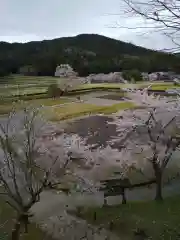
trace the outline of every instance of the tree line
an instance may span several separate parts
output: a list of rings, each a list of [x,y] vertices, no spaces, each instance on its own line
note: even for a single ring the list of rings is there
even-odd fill
[[[19,73],[27,75],[46,76],[54,76],[56,66],[60,64],[70,64],[73,68],[81,76],[86,76],[92,73],[102,73],[117,72],[135,69],[141,72],[172,71],[179,72],[179,57],[175,55],[151,50],[136,46],[132,44],[123,42],[98,35],[92,34],[85,34],[74,37],[62,38],[37,42],[21,43],[11,43],[0,42],[0,76],[5,76],[11,74],[15,74]]]

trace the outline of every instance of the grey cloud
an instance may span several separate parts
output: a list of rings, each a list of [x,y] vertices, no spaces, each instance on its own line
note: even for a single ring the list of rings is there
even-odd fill
[[[166,38],[156,34],[150,34],[147,38],[139,37],[136,31],[132,31],[120,28],[112,28],[108,26],[116,26],[116,22],[118,22],[120,26],[125,26],[127,22],[132,25],[136,26],[138,20],[134,18],[128,20],[119,16],[110,14],[121,12],[121,0],[47,0],[0,0],[0,40],[11,41],[25,41],[46,39],[50,39],[65,36],[71,36],[83,33],[97,33],[112,37],[144,46],[158,49],[168,47],[173,45]]]
[[[61,35],[61,33],[69,32],[74,31],[72,32],[84,31],[88,29],[91,25],[94,20],[97,17],[103,13],[103,10],[101,10],[101,6],[104,6],[104,10],[108,12],[109,11],[108,6],[105,5],[103,0],[97,0],[92,4],[93,1],[85,0],[78,0],[74,1],[70,0],[47,0],[45,1],[41,0],[37,1],[33,0],[29,1],[22,0],[18,0],[18,5],[16,0],[2,0],[4,7],[0,11],[0,35],[9,34],[13,31],[20,33],[37,34],[43,37],[46,36],[53,36],[54,34]],[[92,26],[92,28],[96,28],[96,26]]]

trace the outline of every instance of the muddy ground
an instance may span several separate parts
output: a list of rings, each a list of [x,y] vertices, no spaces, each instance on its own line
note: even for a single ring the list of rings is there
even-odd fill
[[[117,149],[121,146],[118,146],[118,141],[115,143],[112,141],[117,138],[119,134],[119,131],[117,130],[117,126],[115,123],[113,124],[114,119],[112,117],[97,115],[95,116],[91,116],[77,120],[68,124],[65,128],[65,132],[69,134],[77,134],[84,139],[85,139],[86,144],[91,145],[92,145],[92,148],[97,148],[101,147],[102,148],[107,147],[107,145],[109,145],[113,148],[117,148]]]

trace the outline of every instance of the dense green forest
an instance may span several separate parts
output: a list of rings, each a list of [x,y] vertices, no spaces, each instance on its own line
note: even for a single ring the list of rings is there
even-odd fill
[[[54,75],[55,68],[58,64],[67,63],[71,65],[78,72],[80,76],[85,76],[91,73],[107,73],[116,71],[117,72],[124,70],[135,69],[145,72],[164,71],[172,71],[179,72],[179,57],[174,55],[150,50],[117,40],[94,34],[83,34],[73,37],[67,37],[51,40],[23,43],[12,43],[0,42],[0,75],[3,76],[12,73],[21,73],[29,75],[49,76]]]

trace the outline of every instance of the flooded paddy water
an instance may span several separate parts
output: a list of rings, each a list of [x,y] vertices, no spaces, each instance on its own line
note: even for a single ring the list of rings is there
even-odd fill
[[[69,134],[77,134],[81,137],[85,139],[86,143],[93,146],[96,145],[97,149],[99,147],[106,147],[109,141],[113,136],[117,136],[116,125],[114,124],[109,125],[109,122],[113,122],[113,118],[108,116],[94,115],[96,116],[91,116],[76,120],[67,125],[65,129],[65,132]]]

